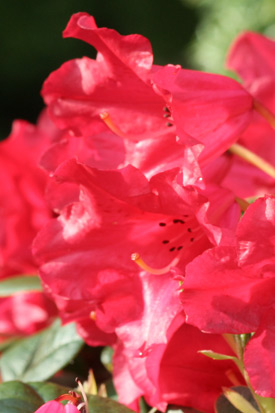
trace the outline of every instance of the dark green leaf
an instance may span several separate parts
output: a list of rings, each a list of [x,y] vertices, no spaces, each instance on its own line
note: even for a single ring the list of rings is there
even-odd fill
[[[102,398],[98,396],[88,396],[89,405],[89,409],[91,413],[133,413],[133,411],[129,409],[125,406],[113,400],[106,398]]]
[[[54,383],[46,382],[31,382],[27,384],[40,396],[44,403],[51,400],[55,399],[61,395],[64,394],[68,393],[71,389]]]
[[[60,321],[56,320],[50,327],[42,332],[22,340],[9,348],[3,355],[0,362],[1,370],[3,381],[13,380],[32,381],[41,381],[49,378],[72,360],[74,356],[78,353],[83,343],[81,338],[77,334],[73,323],[61,327]]]
[[[36,410],[43,404],[43,400],[36,392],[32,387],[26,384],[16,381],[11,381],[0,384],[0,413],[32,413]]]
[[[17,277],[12,277],[7,279],[0,282],[0,297],[4,297],[12,295],[16,293],[27,291],[42,291],[41,283],[39,278],[36,276],[15,276]]]

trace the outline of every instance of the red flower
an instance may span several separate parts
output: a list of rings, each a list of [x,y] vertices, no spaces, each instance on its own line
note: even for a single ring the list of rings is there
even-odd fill
[[[140,172],[131,166],[117,171],[101,171],[79,164],[72,160],[62,164],[56,173],[48,192],[49,198],[54,209],[60,216],[53,220],[41,231],[34,244],[34,251],[40,264],[40,272],[43,282],[59,307],[64,321],[75,320],[87,323],[87,318],[96,311],[96,326],[107,333],[114,333],[117,327],[140,317],[143,304],[143,296],[140,277],[140,269],[131,259],[131,254],[137,252],[152,268],[148,272],[169,273],[171,267],[177,266],[180,273],[191,259],[213,244],[228,242],[239,218],[239,208],[232,204],[233,195],[224,191],[222,198],[220,190],[208,189],[209,202],[205,195],[199,194],[195,188],[182,186],[181,182],[182,178],[177,169],[154,176],[149,182]]]
[[[0,164],[1,192],[0,197],[1,203],[0,220],[1,224],[0,229],[0,277],[28,272],[33,272],[36,268],[31,253],[31,242],[38,231],[50,216],[50,212],[44,200],[44,193],[47,175],[38,167],[39,158],[49,143],[49,137],[38,128],[24,121],[16,121],[13,125],[12,133],[6,140],[0,143]]]
[[[114,357],[114,381],[120,401],[138,411],[138,400],[143,395],[148,404],[157,407],[164,412],[168,404],[173,404],[192,407],[208,413],[213,413],[215,401],[221,393],[223,387],[228,387],[243,381],[233,362],[212,360],[199,353],[200,350],[212,350],[219,353],[233,355],[232,351],[224,340],[222,336],[202,333],[196,328],[184,323],[184,314],[179,314],[173,320],[166,332],[166,341],[148,348],[144,354],[133,351],[134,340],[138,338],[135,323],[124,326],[128,331],[129,340],[118,345]],[[162,316],[166,316],[164,311],[157,325],[161,324]],[[128,347],[130,339],[132,346]],[[153,301],[148,307],[153,306]]]
[[[179,66],[168,65],[155,73],[152,80],[157,84],[166,100],[170,110],[181,143],[195,148],[199,156],[199,162],[201,166],[210,160],[217,157],[228,149],[238,138],[248,125],[251,117],[253,102],[252,98],[240,84],[228,77],[183,69]]]
[[[36,274],[38,270],[31,252],[31,245],[34,238],[43,225],[48,221],[52,214],[44,199],[44,193],[48,176],[38,167],[39,158],[49,145],[55,135],[47,128],[48,123],[44,113],[36,126],[24,121],[14,121],[11,135],[4,141],[0,143],[0,172],[1,186],[0,201],[1,205],[0,214],[0,278],[7,278],[15,275],[26,274]],[[56,306],[41,292],[22,293],[0,299],[0,337],[8,337],[31,334],[47,326],[56,314]]]
[[[60,69],[52,73],[44,84],[42,94],[49,107],[50,113],[54,120],[60,128],[72,129],[76,134],[86,135],[90,133],[91,127],[107,129],[99,116],[107,112],[109,113],[113,122],[122,130],[122,134],[137,140],[141,138],[154,136],[167,132],[166,122],[163,118],[163,110],[164,102],[162,98],[155,93],[150,83],[150,76],[153,58],[150,42],[141,35],[120,36],[116,31],[105,28],[97,28],[94,19],[86,13],[79,13],[72,16],[64,33],[64,37],[74,37],[87,42],[98,50],[97,60],[93,60],[86,57],[70,61],[62,65]]]
[[[274,370],[275,365],[274,354],[274,325],[275,287],[274,254],[275,248],[274,237],[275,215],[275,200],[272,196],[258,200],[248,208],[238,227],[236,237],[236,246],[228,247],[216,247],[205,252],[188,265],[183,287],[182,300],[187,316],[188,322],[207,332],[218,333],[233,333],[237,334],[257,332],[249,343],[245,352],[245,365],[250,377],[251,382],[258,394],[267,397],[275,397]],[[261,380],[264,372],[265,379]]]
[[[231,48],[227,61],[227,66],[237,72],[243,80],[245,86],[250,92],[254,96],[272,111],[275,111],[275,95],[274,91],[275,79],[275,65],[274,60],[275,44],[274,40],[268,38],[258,33],[245,32],[236,39]]]
[[[26,293],[18,293],[12,296],[0,298],[0,337],[5,338],[29,335],[34,333],[49,325],[57,314],[56,306],[42,292],[30,292]]]

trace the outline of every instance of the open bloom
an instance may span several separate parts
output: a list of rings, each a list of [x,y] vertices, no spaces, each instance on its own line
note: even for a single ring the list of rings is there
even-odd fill
[[[167,331],[167,338],[166,342],[155,346],[145,353],[134,354],[128,347],[128,343],[119,342],[114,357],[114,381],[120,400],[134,409],[138,411],[138,398],[143,395],[148,403],[162,411],[166,411],[167,405],[172,404],[192,407],[208,413],[213,413],[216,400],[221,393],[223,388],[242,383],[242,379],[232,361],[222,361],[212,360],[199,353],[199,351],[209,349],[223,354],[234,355],[222,336],[202,333],[195,327],[185,324],[183,314],[179,314],[174,319]],[[130,324],[128,332],[133,332]]]
[[[274,333],[275,287],[274,254],[275,248],[274,237],[275,215],[275,199],[270,196],[258,200],[248,208],[237,229],[235,246],[225,247],[220,246],[207,251],[188,265],[181,298],[188,322],[196,326],[201,330],[213,333],[255,333],[247,345],[244,356],[245,366],[250,376],[251,384],[259,395],[266,397],[275,397],[274,365]]]
[[[181,173],[176,169],[156,175],[149,182],[141,172],[131,166],[117,171],[102,171],[82,165],[72,160],[63,163],[57,170],[48,191],[48,197],[58,217],[50,221],[40,233],[34,243],[34,253],[40,265],[40,275],[45,286],[60,308],[61,315],[65,321],[79,321],[91,316],[98,327],[107,333],[113,333],[118,326],[140,317],[143,305],[143,296],[140,275],[141,268],[137,264],[147,271],[158,274],[169,273],[172,267],[177,267],[179,273],[183,272],[185,265],[197,255],[210,246],[229,241],[239,218],[239,209],[232,194],[226,191],[220,197],[221,192],[210,187],[203,195],[192,187],[183,187]]]
[[[199,158],[199,162],[201,166],[225,152],[238,138],[248,125],[251,119],[253,104],[253,100],[251,96],[239,83],[228,77],[183,69],[179,66],[168,65],[157,71],[153,76],[153,80],[163,95],[171,112],[172,118],[175,124],[177,133],[181,142],[185,145],[192,148]]]
[[[64,37],[74,37],[87,42],[96,48],[99,52],[95,61],[86,57],[69,61],[62,65],[61,68],[51,74],[44,84],[42,94],[49,109],[51,116],[60,128],[72,129],[76,134],[85,135],[92,125],[96,127],[105,126],[100,116],[107,112],[114,123],[122,130],[125,135],[130,136],[137,140],[146,136],[158,135],[167,130],[166,122],[163,116],[164,100],[155,93],[150,83],[150,76],[153,58],[150,42],[141,35],[122,36],[114,30],[97,27],[93,17],[85,13],[78,13],[72,16],[64,33]]]
[[[180,66],[169,65],[163,68],[153,65],[153,55],[149,41],[142,36],[136,35],[122,36],[112,29],[98,28],[93,18],[86,13],[79,13],[72,16],[64,33],[64,37],[74,37],[87,42],[96,48],[98,52],[96,60],[85,58],[68,61],[51,74],[45,82],[42,93],[52,119],[58,127],[83,138],[88,152],[80,154],[79,160],[91,166],[106,169],[125,166],[129,163],[138,168],[149,177],[159,172],[184,165],[185,171],[189,172],[191,184],[200,184],[201,176],[200,166],[210,159],[216,158],[238,139],[239,134],[248,126],[254,100],[240,84],[229,78],[181,69]],[[64,158],[64,149],[69,152],[76,145],[76,141],[56,146],[43,161],[47,169],[56,166],[55,156]],[[200,165],[195,165],[200,154]]]

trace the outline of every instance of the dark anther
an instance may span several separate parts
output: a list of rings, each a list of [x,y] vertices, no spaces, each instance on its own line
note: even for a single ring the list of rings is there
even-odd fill
[[[173,223],[177,224],[176,223],[186,224],[184,223],[186,222],[180,219],[175,219],[174,218]]]
[[[183,247],[184,246],[181,246],[177,247],[177,250],[181,250]]]
[[[170,114],[170,111],[166,105],[163,109],[165,112],[169,112]]]
[[[166,226],[166,223],[161,222],[160,221],[159,226],[163,227]]]
[[[166,118],[170,117],[170,113],[166,113],[162,116],[165,118]]]
[[[162,243],[164,244],[168,244],[169,242],[169,240],[163,240]]]
[[[166,125],[168,127],[172,127],[174,125],[170,122],[167,122]]]
[[[193,242],[194,240],[194,238],[190,238],[190,242]]]
[[[193,231],[191,230],[193,229],[189,228],[186,230],[190,233]]]
[[[173,247],[168,250],[172,252],[177,248]]]

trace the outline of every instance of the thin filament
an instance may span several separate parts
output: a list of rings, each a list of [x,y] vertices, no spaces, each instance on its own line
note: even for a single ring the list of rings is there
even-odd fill
[[[180,259],[180,254],[168,265],[164,267],[159,269],[150,267],[148,264],[146,264],[140,256],[139,253],[134,253],[131,255],[131,259],[142,269],[152,274],[158,275],[165,274],[169,272],[171,268],[177,265]]]
[[[104,122],[109,129],[114,133],[119,136],[126,139],[132,139],[134,138],[129,135],[124,133],[113,121],[110,116],[108,112],[102,112],[101,114],[100,112],[100,117]]]
[[[275,130],[275,115],[259,102],[260,101],[254,100],[253,102],[253,106],[256,111],[263,117],[267,120],[267,121]]]
[[[255,166],[259,169],[265,172],[265,173],[273,178],[275,178],[275,168],[269,163],[265,161],[265,160],[246,148],[238,144],[233,144],[229,149],[230,152],[236,155]]]

